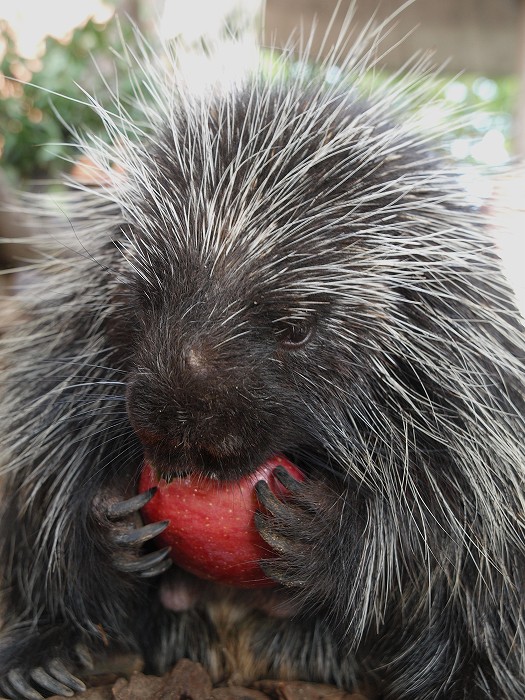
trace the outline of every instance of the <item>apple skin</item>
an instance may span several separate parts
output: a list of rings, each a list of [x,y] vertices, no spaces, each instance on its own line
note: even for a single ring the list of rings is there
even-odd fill
[[[282,466],[298,481],[304,481],[304,475],[295,465],[282,455],[275,455],[263,463],[254,473],[235,482],[220,482],[197,474],[169,481],[159,480],[151,466],[145,462],[139,484],[140,493],[156,485],[159,490],[141,512],[147,523],[169,520],[169,526],[156,539],[159,545],[171,547],[170,556],[180,567],[201,578],[237,587],[250,588],[275,587],[276,583],[265,575],[257,561],[277,556],[257,533],[254,521],[255,512],[261,509],[254,490],[255,484],[261,480],[265,480],[275,495],[285,499],[288,493],[276,478],[273,472],[278,465]]]

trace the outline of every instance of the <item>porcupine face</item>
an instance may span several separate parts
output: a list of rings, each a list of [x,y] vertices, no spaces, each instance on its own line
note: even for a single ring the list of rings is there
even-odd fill
[[[359,224],[355,197],[348,192],[377,188],[385,176],[375,167],[367,178],[360,174],[359,112],[338,101],[318,107],[306,96],[265,91],[255,101],[248,91],[189,113],[183,111],[174,119],[176,129],[162,135],[167,145],[152,154],[156,185],[141,200],[146,225],[131,232],[139,274],[130,273],[124,294],[129,326],[124,335],[131,340],[128,411],[133,427],[143,443],[147,457],[163,474],[196,469],[223,478],[236,478],[251,471],[274,452],[287,452],[305,468],[304,455],[312,462],[325,451],[327,415],[336,422],[354,387],[361,383],[362,354],[371,352],[366,340],[383,315],[385,304],[383,285],[370,278],[365,231],[369,224],[366,205],[360,205],[365,224]],[[354,137],[337,137],[356,122]]]
[[[227,478],[237,477],[253,469],[266,458],[277,451],[287,451],[312,441],[308,431],[309,412],[303,404],[308,400],[294,383],[293,375],[312,360],[307,349],[288,348],[295,340],[310,335],[314,320],[309,318],[304,323],[282,331],[282,336],[294,340],[280,340],[274,319],[278,312],[254,303],[248,289],[231,285],[230,294],[207,279],[205,288],[189,285],[179,302],[174,307],[172,299],[160,299],[150,307],[140,307],[138,314],[140,329],[136,338],[137,348],[128,393],[129,412],[133,426],[145,446],[147,456],[156,467],[166,472],[195,469]],[[170,292],[177,299],[178,287]]]

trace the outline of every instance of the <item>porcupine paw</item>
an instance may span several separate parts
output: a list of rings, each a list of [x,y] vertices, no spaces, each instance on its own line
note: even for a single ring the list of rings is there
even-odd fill
[[[255,513],[255,523],[259,533],[266,542],[279,556],[272,559],[263,560],[260,564],[267,576],[288,587],[305,587],[312,573],[311,565],[316,544],[319,540],[319,525],[321,514],[320,502],[315,496],[315,487],[305,482],[299,482],[279,465],[274,472],[276,478],[289,494],[285,501],[274,494],[266,482],[262,481],[258,482],[255,488],[258,499],[265,512]]]
[[[79,692],[86,691],[86,684],[70,671],[71,662],[62,660],[60,649],[52,649],[48,650],[48,660],[43,660],[31,667],[27,666],[17,666],[13,668],[0,678],[0,692],[3,697],[13,700],[40,700],[51,695],[70,697]],[[84,644],[78,644],[74,647],[75,659],[72,663],[89,670],[93,668],[93,662],[90,652]]]
[[[146,553],[141,552],[142,546],[150,541],[166,529],[170,521],[162,521],[145,525],[137,522],[140,509],[152,499],[156,491],[155,487],[123,501],[114,502],[107,506],[106,514],[111,523],[115,526],[110,535],[111,542],[114,546],[113,561],[116,568],[123,572],[134,574],[143,578],[150,578],[160,575],[172,565],[169,556],[170,548],[166,547],[157,551]]]

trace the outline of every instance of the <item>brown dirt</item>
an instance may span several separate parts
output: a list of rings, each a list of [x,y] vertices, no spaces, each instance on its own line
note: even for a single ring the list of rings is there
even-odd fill
[[[137,661],[128,661],[128,671],[132,671],[128,678],[123,677],[115,678],[109,669],[91,678],[86,678],[87,683],[95,683],[97,687],[92,687],[85,692],[74,696],[80,700],[368,700],[365,696],[359,693],[349,693],[329,685],[297,681],[262,680],[254,683],[252,687],[226,686],[213,687],[209,675],[200,664],[184,659],[179,661],[173,669],[162,677],[146,675],[136,669]],[[49,700],[64,700],[56,695]]]

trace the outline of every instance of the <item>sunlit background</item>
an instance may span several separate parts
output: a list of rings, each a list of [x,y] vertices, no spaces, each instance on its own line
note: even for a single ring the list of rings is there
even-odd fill
[[[114,12],[114,8],[100,0],[46,0],[46,2],[35,2],[35,0],[0,0],[0,19],[6,20],[16,34],[18,48],[21,54],[26,57],[36,57],[44,51],[43,39],[48,35],[66,39],[70,31],[84,22],[88,17],[92,17],[99,22],[106,22]]]
[[[26,58],[41,57],[45,50],[44,38],[49,35],[67,42],[71,36],[71,31],[90,18],[102,24],[108,21],[115,11],[115,6],[131,11],[131,15],[141,12],[150,19],[161,17],[161,31],[166,36],[183,33],[187,37],[193,38],[213,32],[232,8],[239,4],[239,0],[179,0],[108,3],[103,0],[48,0],[44,3],[38,3],[33,0],[0,0],[0,20],[5,20],[14,33],[19,53]],[[449,144],[453,158],[495,166],[503,165],[509,162],[511,156],[510,147],[512,98],[516,95],[516,76],[501,76],[498,80],[482,75],[472,75],[468,72],[449,83],[444,91],[445,101],[459,108],[463,106],[477,109],[471,120],[471,130],[461,134]],[[447,112],[434,105],[428,109],[425,118],[430,125],[447,118]],[[244,0],[243,4],[255,11],[261,0]]]

